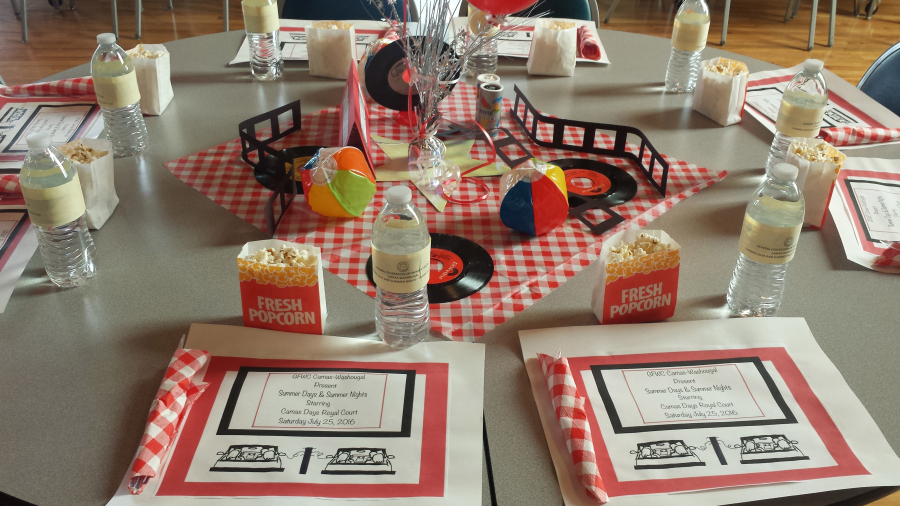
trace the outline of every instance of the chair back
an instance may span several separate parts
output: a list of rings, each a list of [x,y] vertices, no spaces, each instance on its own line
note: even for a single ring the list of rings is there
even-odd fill
[[[371,0],[336,0],[322,1],[300,0],[285,0],[281,15],[281,19],[324,20],[381,20],[382,16]],[[413,2],[406,0],[398,0],[397,5],[397,11],[402,16],[403,10],[409,3],[408,21],[418,21],[417,13]],[[388,2],[383,2],[386,6]]]
[[[536,14],[547,13],[545,17],[556,18],[564,18],[594,21],[596,26],[599,22],[599,13],[597,5],[597,0],[539,0],[534,6],[514,14],[512,16],[526,16],[529,14]],[[461,0],[459,16],[468,16],[468,2],[465,0]]]
[[[896,114],[900,116],[900,42],[890,48],[875,61],[859,82],[857,87],[876,101]]]

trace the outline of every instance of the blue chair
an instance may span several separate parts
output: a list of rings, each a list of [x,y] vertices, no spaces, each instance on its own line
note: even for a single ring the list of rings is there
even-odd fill
[[[585,20],[597,22],[598,16],[596,4],[596,0],[539,0],[536,4],[528,9],[513,14],[513,16],[526,16],[530,13],[537,14],[546,13],[545,17],[554,18],[561,18]]]
[[[880,56],[872,65],[858,83],[857,88],[896,114],[900,115],[900,43],[897,43]]]
[[[382,16],[370,0],[338,0],[322,1],[300,0],[285,0],[281,16],[282,19],[325,20],[381,20]],[[409,5],[408,21],[418,21],[417,11],[414,2],[407,0],[399,0],[397,11],[402,14],[402,5]]]
[[[536,14],[546,13],[546,17],[553,18],[564,18],[591,21],[599,28],[599,12],[596,0],[539,0],[536,4],[530,8],[512,15],[526,17],[529,13]],[[462,0],[459,13],[460,16],[468,16],[468,1]]]

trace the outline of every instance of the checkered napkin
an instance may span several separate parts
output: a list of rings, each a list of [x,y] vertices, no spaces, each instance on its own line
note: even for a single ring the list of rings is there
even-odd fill
[[[874,262],[874,266],[885,267],[890,267],[893,265],[900,265],[900,242],[895,242],[890,245],[890,247],[884,250]]]
[[[10,97],[64,96],[77,95],[95,95],[92,77],[75,78],[41,83],[36,83],[14,86],[8,86],[0,87],[0,95]]]
[[[145,431],[132,467],[132,475],[128,484],[129,491],[133,494],[140,494],[150,479],[156,476],[185,411],[200,395],[207,387],[206,383],[195,384],[192,380],[193,376],[205,365],[210,356],[208,352],[200,350],[178,349],[171,360],[152,406]]]
[[[589,26],[583,25],[578,28],[577,32],[578,48],[580,57],[592,60],[601,60],[601,53],[600,46],[588,27]]]
[[[831,144],[836,147],[872,144],[900,141],[900,129],[871,128],[855,127],[834,127],[820,129],[820,137]]]
[[[584,399],[579,393],[567,360],[564,356],[556,359],[546,354],[537,354],[546,379],[553,407],[563,432],[567,447],[572,457],[575,469],[590,496],[596,499],[602,504],[607,503],[609,499],[601,478],[596,461],[590,428],[586,415]]]

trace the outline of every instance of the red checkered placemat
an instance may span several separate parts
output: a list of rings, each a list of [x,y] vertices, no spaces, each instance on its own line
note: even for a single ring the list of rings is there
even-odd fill
[[[639,171],[626,160],[592,157],[624,167],[638,182],[639,191],[632,201],[614,207],[626,221],[600,237],[593,236],[582,223],[571,217],[561,226],[544,236],[532,237],[507,229],[499,219],[499,178],[485,179],[494,191],[487,200],[473,205],[449,204],[441,214],[414,188],[414,202],[424,214],[431,231],[462,236],[483,246],[493,257],[495,271],[490,283],[479,292],[463,300],[431,306],[432,328],[455,340],[473,341],[531,305],[595,260],[601,250],[601,238],[633,226],[643,227],[680,201],[723,178],[726,173],[713,171],[669,157],[668,197],[662,199]],[[274,237],[322,248],[324,267],[372,296],[376,293],[365,275],[365,264],[370,254],[372,225],[383,203],[385,190],[394,183],[379,182],[375,197],[362,216],[352,220],[324,217],[313,212],[300,195],[285,215]],[[240,159],[240,142],[236,140],[166,163],[167,168],[175,175],[216,202],[260,229],[265,229],[264,205],[271,192],[255,182],[251,168]],[[302,117],[303,130],[282,141],[282,147],[304,145],[335,145],[338,141],[338,107],[333,107]],[[474,117],[475,88],[461,82],[442,106],[445,119],[459,123]],[[371,134],[406,141],[413,133],[394,120],[395,113],[374,103],[369,109]],[[526,142],[535,157],[545,160],[590,156],[559,150],[542,148]],[[463,183],[458,191],[460,199],[467,200],[476,197],[476,185]],[[525,142],[526,137],[510,118],[504,116],[502,124]],[[470,157],[488,160],[484,143],[476,142]],[[387,158],[380,150],[373,149],[374,162],[380,166]],[[604,136],[596,144],[612,149],[614,139]],[[542,138],[551,138],[549,128],[540,133]],[[576,142],[566,131],[566,142]],[[512,106],[504,99],[505,111]],[[637,153],[637,147],[629,145],[630,150]]]

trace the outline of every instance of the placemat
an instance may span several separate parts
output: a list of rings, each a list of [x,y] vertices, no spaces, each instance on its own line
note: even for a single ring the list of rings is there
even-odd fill
[[[505,113],[501,124],[520,138],[536,157],[547,161],[562,158],[591,158],[615,164],[629,172],[639,184],[636,198],[613,209],[626,220],[602,236],[595,236],[576,219],[571,217],[561,226],[544,236],[532,237],[507,229],[499,219],[499,177],[486,179],[493,192],[487,200],[472,205],[448,204],[444,212],[437,212],[421,193],[413,188],[413,201],[424,214],[430,231],[463,236],[483,246],[493,257],[495,272],[489,284],[476,294],[456,302],[431,305],[431,327],[454,340],[473,341],[540,299],[595,260],[600,252],[602,239],[626,228],[643,227],[682,200],[721,179],[727,175],[669,157],[668,196],[663,199],[630,161],[544,148],[529,143],[525,135]],[[274,237],[321,247],[325,268],[374,297],[375,291],[365,275],[365,264],[370,254],[372,225],[384,201],[384,193],[393,183],[380,182],[374,198],[361,217],[351,220],[326,217],[313,213],[301,195],[286,212]],[[240,142],[234,140],[165,164],[174,175],[227,209],[260,229],[265,230],[264,205],[271,192],[255,182],[251,168],[240,159]],[[338,142],[339,108],[335,106],[302,117],[303,129],[282,141],[282,147],[302,145],[334,145]],[[460,83],[442,105],[445,120],[460,122],[473,118],[475,109],[475,87]],[[413,133],[393,119],[396,113],[373,103],[369,108],[371,134],[406,141]],[[471,199],[477,195],[476,185],[463,183],[458,191],[460,199]],[[469,155],[473,158],[488,160],[485,143],[477,142]],[[376,167],[388,158],[378,149],[372,149]],[[613,139],[604,135],[596,144],[612,149]],[[504,98],[504,110],[509,111],[512,103]],[[548,128],[539,138],[550,138]],[[566,141],[576,141],[567,130]],[[629,149],[636,153],[638,148],[629,144]]]

